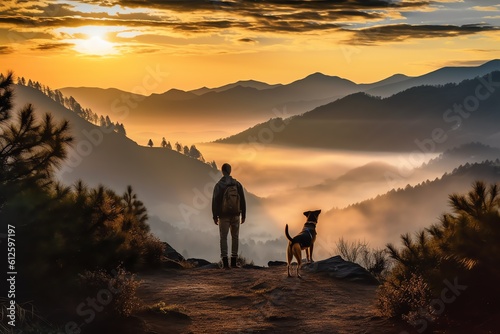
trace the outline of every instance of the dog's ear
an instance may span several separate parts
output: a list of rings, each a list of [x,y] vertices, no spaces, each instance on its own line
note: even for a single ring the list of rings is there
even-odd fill
[[[318,217],[321,212],[321,210],[317,210],[313,211],[308,211],[303,213],[305,214],[308,219],[308,220],[317,221]]]

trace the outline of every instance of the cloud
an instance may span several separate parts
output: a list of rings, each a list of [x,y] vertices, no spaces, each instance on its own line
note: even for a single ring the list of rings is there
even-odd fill
[[[416,38],[427,38],[450,37],[475,34],[483,32],[500,30],[500,28],[498,27],[482,24],[471,24],[458,26],[454,25],[421,25],[399,24],[395,24],[393,25],[377,26],[354,31],[354,36],[347,42],[354,44],[371,45],[383,42],[399,42]]]
[[[499,8],[494,6],[475,6],[471,8],[477,11],[491,11],[495,12],[499,10]]]
[[[60,28],[74,28],[95,25],[93,26],[123,27],[123,31],[131,28],[138,33],[134,36],[144,35],[155,36],[151,40],[150,51],[158,49],[158,44],[154,42],[155,37],[159,40],[164,36],[174,36],[192,40],[199,36],[223,36],[227,31],[235,32],[239,36],[246,36],[249,32],[260,40],[267,37],[286,36],[294,36],[298,34],[324,35],[339,32],[344,33],[335,36],[340,40],[347,31],[353,35],[346,43],[371,45],[383,42],[398,42],[413,38],[430,38],[469,35],[498,29],[493,25],[481,24],[457,25],[443,19],[436,24],[417,24],[425,11],[432,10],[439,14],[441,6],[436,6],[436,2],[446,3],[443,1],[393,0],[343,0],[339,1],[323,0],[262,0],[258,1],[234,0],[83,0],[66,3],[60,3],[53,0],[45,0],[41,2],[16,2],[10,7],[0,8],[0,29],[5,28],[15,32],[21,32],[24,39],[46,38],[48,43],[35,45],[34,49],[44,45],[48,48],[55,40],[64,41],[61,34],[47,36],[47,32],[56,31]],[[240,42],[256,42],[241,38]],[[368,27],[363,29],[354,30],[355,27]],[[76,38],[76,35],[63,38]],[[477,22],[489,22],[483,20]]]
[[[14,49],[8,46],[0,46],[0,54],[10,54],[14,53]]]
[[[181,0],[151,0],[147,1],[141,0],[115,0],[113,1],[108,1],[107,5],[111,6],[118,5],[126,7],[155,8],[159,8],[182,12],[203,11],[211,11],[219,9],[236,10],[245,11],[249,10],[258,11],[270,11],[282,9],[305,10],[322,10],[337,9],[341,10],[348,9],[399,8],[416,7],[428,5],[431,1],[414,1],[372,0],[345,0],[341,1],[321,0],[289,0],[285,1],[281,0],[243,1],[221,0],[193,0],[189,1]],[[102,4],[102,1],[94,0],[87,0],[86,3],[98,4]]]
[[[238,40],[239,42],[248,43],[257,43],[257,41],[253,39],[249,38],[242,38]]]
[[[335,21],[362,20],[376,20],[393,15],[384,11],[427,6],[427,1],[405,1],[379,0],[368,1],[356,0],[333,1],[325,0],[291,0],[287,1],[277,0],[249,1],[163,0],[111,0],[107,1],[85,0],[81,2],[87,5],[95,6],[94,12],[83,11],[82,7],[56,3],[48,4],[37,3],[12,9],[10,14],[1,17],[3,23],[27,25],[37,24],[47,26],[73,26],[95,24],[121,24],[129,26],[156,26],[161,25],[183,31],[200,31],[213,28],[225,29],[242,27],[251,30],[270,32],[304,32],[337,29],[340,25]],[[119,13],[110,13],[109,8],[119,6],[123,8],[141,9],[145,12]],[[82,20],[91,20],[83,24]]]
[[[53,50],[57,50],[66,49],[72,47],[74,47],[74,44],[70,43],[44,43],[38,45],[33,49],[42,51]]]

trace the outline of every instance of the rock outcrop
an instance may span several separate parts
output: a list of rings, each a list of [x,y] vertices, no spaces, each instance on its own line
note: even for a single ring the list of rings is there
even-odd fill
[[[379,284],[379,281],[369,272],[358,264],[344,260],[341,256],[335,256],[330,258],[307,264],[303,264],[302,270],[311,272],[324,273],[331,277],[344,280],[368,284]]]

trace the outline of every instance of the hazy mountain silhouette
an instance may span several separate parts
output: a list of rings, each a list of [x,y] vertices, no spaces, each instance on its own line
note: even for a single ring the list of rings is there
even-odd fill
[[[500,59],[495,59],[476,67],[444,67],[442,68],[417,77],[407,77],[407,79],[392,83],[387,82],[387,85],[380,85],[376,87],[370,87],[365,91],[369,94],[377,96],[387,97],[406,89],[417,86],[426,85],[442,85],[448,83],[458,83],[467,79],[472,79],[478,76],[483,76],[494,71],[500,71]]]
[[[124,108],[131,108],[147,97],[140,94],[136,94],[113,88],[104,89],[93,87],[68,87],[59,90],[66,96],[73,96],[78,101],[86,107],[91,108],[92,110],[100,115],[115,115],[119,117],[125,116],[120,111]]]
[[[359,84],[360,87],[363,87],[364,92],[368,89],[374,89],[378,87],[382,87],[388,85],[396,84],[412,78],[406,75],[402,74],[395,74],[387,78],[373,83],[367,84]]]
[[[216,142],[237,144],[249,142],[249,138],[259,138],[259,134],[281,126],[281,130],[273,133],[273,144],[281,145],[369,151],[414,151],[436,153],[471,141],[494,142],[500,131],[497,125],[500,120],[497,110],[500,103],[500,89],[496,89],[500,82],[500,72],[494,72],[486,77],[462,81],[458,84],[449,84],[442,86],[421,86],[412,88],[387,98],[382,99],[362,93],[356,93],[315,109],[300,116],[292,117],[284,123],[280,120],[271,120],[253,127],[233,136]],[[480,100],[475,97],[479,86],[482,93],[488,93],[488,97]],[[462,110],[457,111],[457,104]]]
[[[146,119],[161,121],[168,124],[172,121],[181,120],[187,123],[203,123],[209,121],[216,123],[230,115],[232,121],[247,120],[251,121],[268,119],[273,116],[273,108],[287,106],[287,112],[291,115],[304,112],[323,103],[325,99],[334,99],[359,90],[355,83],[338,77],[332,77],[316,73],[305,78],[293,82],[287,85],[270,85],[254,81],[242,81],[212,89],[204,90],[202,95],[199,90],[187,92],[177,89],[173,89],[161,94],[152,94],[143,98],[142,96],[130,96],[134,103],[130,103],[126,123],[142,122]],[[108,110],[112,104],[119,105],[128,105],[125,103],[118,103],[125,99],[122,95],[127,93],[115,90],[104,90],[100,92],[95,88],[61,88],[63,94],[72,96],[83,104],[88,106],[98,113],[102,110]],[[111,95],[107,98],[102,98],[107,94]]]
[[[472,142],[447,150],[417,170],[420,171],[443,173],[449,171],[458,166],[468,163],[477,163],[488,160],[495,160],[500,158],[500,148],[491,146],[478,142]]]
[[[349,80],[320,73],[315,73],[288,84],[271,85],[253,80],[241,81],[210,89],[205,87],[187,92],[175,89],[159,94],[144,94],[149,96],[141,96],[115,90],[101,90],[94,88],[60,88],[64,95],[75,97],[84,107],[89,107],[98,114],[107,114],[118,113],[125,116],[122,120],[130,135],[143,130],[138,127],[150,126],[152,129],[160,124],[166,124],[169,129],[177,128],[177,132],[192,132],[201,131],[206,124],[211,124],[213,133],[224,131],[227,136],[243,130],[256,123],[265,121],[276,116],[291,116],[301,114],[356,92],[367,92],[372,95],[388,96],[414,86],[442,84],[450,82],[455,82],[485,74],[493,69],[500,69],[500,61],[494,60],[477,67],[447,67],[412,79],[402,74],[397,74],[380,81],[368,84],[357,84]],[[201,141],[216,140],[209,133]]]
[[[188,91],[197,95],[202,95],[209,92],[221,92],[238,86],[254,88],[259,90],[275,88],[276,87],[281,86],[281,84],[269,84],[262,82],[254,80],[241,80],[234,83],[227,84],[219,87],[214,88],[210,88],[204,87],[197,89]]]
[[[174,101],[179,100],[187,100],[195,98],[197,96],[196,94],[177,89],[171,89],[163,94],[162,94],[164,98]],[[151,94],[154,95],[156,94]]]

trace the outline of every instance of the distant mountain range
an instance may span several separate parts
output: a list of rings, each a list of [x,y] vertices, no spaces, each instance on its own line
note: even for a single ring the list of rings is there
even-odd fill
[[[252,80],[241,80],[234,83],[224,85],[220,87],[209,89],[211,88],[204,87],[197,89],[188,91],[197,95],[202,95],[209,92],[220,92],[237,87],[237,86],[254,88],[258,90],[271,89],[277,87],[282,86],[282,84],[275,84],[273,85],[258,81]]]
[[[424,85],[443,85],[449,83],[458,83],[464,80],[486,75],[491,72],[500,70],[500,60],[493,60],[476,67],[444,67],[418,77],[407,77],[403,80],[398,81],[393,83],[389,83],[365,90],[366,93],[376,96],[387,97],[409,88]]]
[[[253,127],[233,136],[216,141],[220,143],[238,144],[248,143],[251,137],[257,140],[264,138],[261,142],[279,145],[365,151],[398,151],[432,153],[438,153],[450,148],[473,141],[492,143],[496,142],[500,135],[498,106],[500,105],[500,72],[496,71],[483,77],[465,80],[457,84],[452,83],[440,86],[420,86],[411,88],[387,98],[374,97],[365,93],[355,93],[331,103],[324,105],[302,115],[286,119],[273,119]]]
[[[356,92],[365,92],[371,95],[386,97],[412,87],[423,85],[441,85],[450,82],[454,83],[484,75],[494,70],[500,70],[500,60],[492,60],[480,66],[474,67],[446,67],[418,77],[409,77],[401,74],[397,74],[383,80],[369,84],[358,84],[343,78],[316,73],[288,84],[271,85],[253,80],[241,81],[214,88],[202,88],[186,92],[178,89],[172,89],[164,93],[144,96],[113,89],[106,89],[82,87],[78,88],[70,87],[60,89],[66,96],[72,96],[85,107],[89,107],[98,114],[110,115],[112,119],[123,116],[119,121],[124,123],[132,137],[142,143],[144,139],[137,136],[140,131],[135,127],[146,126],[153,128],[162,126],[167,134],[175,132],[191,132],[192,138],[195,131],[201,132],[204,125],[210,124],[213,133],[200,135],[198,141],[209,141],[241,131],[256,123],[278,116],[286,117],[301,114]]]

